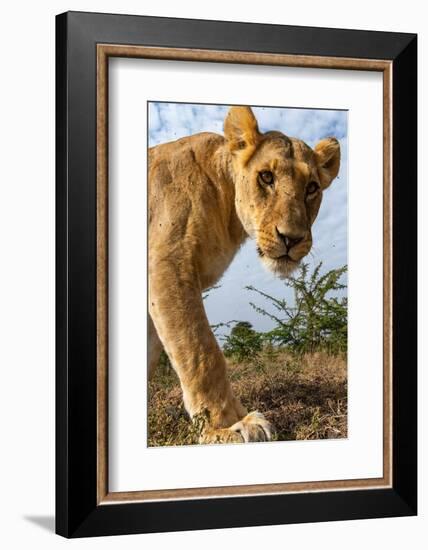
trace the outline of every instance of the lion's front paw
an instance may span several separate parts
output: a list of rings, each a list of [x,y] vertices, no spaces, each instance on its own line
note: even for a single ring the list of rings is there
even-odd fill
[[[218,429],[208,429],[201,435],[200,443],[237,443],[250,442],[271,441],[274,430],[272,424],[259,412],[255,411],[250,413],[241,420],[228,428]]]
[[[240,434],[245,442],[266,441],[270,441],[272,438],[272,434],[274,431],[273,425],[265,418],[263,414],[257,411],[253,411],[246,416],[240,421],[231,426],[229,429],[234,432]]]

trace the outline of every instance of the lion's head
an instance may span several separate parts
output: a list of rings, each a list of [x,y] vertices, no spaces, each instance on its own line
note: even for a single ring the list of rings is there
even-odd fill
[[[224,131],[229,149],[232,154],[232,168],[235,185],[235,201],[237,213],[246,232],[256,240],[258,252],[262,260],[269,269],[281,276],[288,276],[304,256],[308,254],[312,246],[312,228],[321,204],[323,192],[338,174],[340,165],[340,145],[334,137],[323,139],[312,149],[301,140],[289,137],[278,131],[260,133],[257,122],[250,107],[232,107],[225,120]]]

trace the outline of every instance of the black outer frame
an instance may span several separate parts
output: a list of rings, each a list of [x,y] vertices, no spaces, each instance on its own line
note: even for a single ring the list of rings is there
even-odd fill
[[[66,537],[75,537],[264,525],[415,515],[417,511],[417,263],[417,35],[411,34],[301,27],[73,12],[56,16],[56,388],[56,533]],[[155,502],[97,505],[96,338],[96,43],[156,46],[387,60],[393,61],[393,434],[393,488],[371,489]]]

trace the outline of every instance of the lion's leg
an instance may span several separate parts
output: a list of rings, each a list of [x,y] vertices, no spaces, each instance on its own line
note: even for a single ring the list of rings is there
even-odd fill
[[[226,364],[223,354],[210,328],[204,309],[200,290],[196,286],[197,277],[179,273],[177,267],[167,262],[159,262],[155,266],[153,260],[151,265],[149,306],[151,315],[158,334],[180,380],[185,407],[191,417],[202,427],[201,442],[227,442],[264,441],[270,439],[270,425],[259,412],[247,415],[247,411],[233,394],[227,375]]]
[[[155,369],[158,365],[160,357],[163,347],[158,335],[156,329],[149,314],[148,317],[148,374],[149,380],[153,374]]]

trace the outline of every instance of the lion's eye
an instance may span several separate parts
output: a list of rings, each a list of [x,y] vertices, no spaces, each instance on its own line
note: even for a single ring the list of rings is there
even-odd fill
[[[312,195],[318,191],[319,187],[318,183],[314,181],[312,183],[311,181],[307,187],[307,195]]]
[[[270,171],[263,171],[258,174],[263,182],[264,183],[270,185],[273,183],[274,179],[273,173]]]

